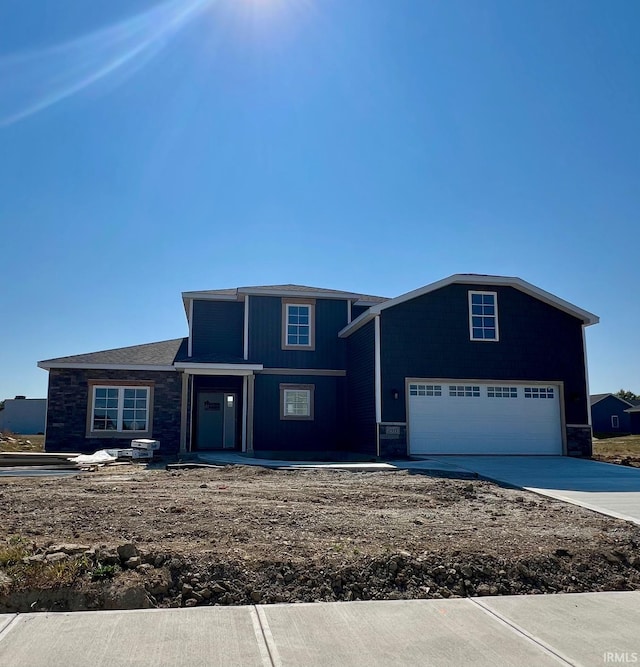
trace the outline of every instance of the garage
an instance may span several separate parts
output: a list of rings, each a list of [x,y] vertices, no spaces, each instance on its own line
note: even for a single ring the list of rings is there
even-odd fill
[[[560,387],[556,384],[526,384],[498,381],[489,383],[455,380],[411,380],[408,384],[409,451],[411,455],[454,454],[535,455],[563,455]]]

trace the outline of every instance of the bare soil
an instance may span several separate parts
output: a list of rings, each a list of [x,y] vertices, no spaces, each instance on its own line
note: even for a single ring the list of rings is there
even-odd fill
[[[640,468],[640,435],[629,435],[609,438],[594,438],[593,443],[593,459],[601,461]]]
[[[437,478],[403,472],[363,473],[312,470],[289,472],[250,467],[234,467],[176,471],[152,470],[132,466],[63,478],[4,478],[0,490],[4,516],[0,526],[0,612],[12,611],[181,606],[335,600],[413,598],[640,589],[640,527],[526,492],[504,488],[488,482]]]

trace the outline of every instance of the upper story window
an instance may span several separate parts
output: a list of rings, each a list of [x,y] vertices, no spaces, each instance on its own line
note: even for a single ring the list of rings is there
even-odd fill
[[[499,337],[498,328],[497,293],[493,292],[489,292],[469,291],[469,313],[470,335],[471,340],[478,341],[498,341]]]
[[[283,301],[283,336],[282,345],[283,349],[300,349],[313,350],[315,347],[315,324],[314,319],[315,304],[310,302]]]

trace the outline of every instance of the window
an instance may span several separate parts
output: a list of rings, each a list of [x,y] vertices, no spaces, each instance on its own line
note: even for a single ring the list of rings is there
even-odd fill
[[[535,398],[546,399],[553,399],[555,393],[553,387],[540,388],[538,387],[525,387],[524,392],[525,398]]]
[[[410,384],[409,387],[411,396],[442,396],[442,385]]]
[[[619,428],[619,419],[618,415],[612,415],[611,418],[611,424],[612,428],[617,429]]]
[[[498,341],[497,293],[493,292],[479,292],[469,291],[469,312],[470,334],[471,340],[478,341]]]
[[[315,346],[314,325],[314,311],[315,307],[313,303],[291,302],[283,302],[283,336],[282,345],[283,349],[304,349],[313,350]]]
[[[280,384],[280,419],[285,420],[313,420],[314,405],[314,385],[306,385]]]
[[[480,386],[461,386],[449,386],[449,397],[480,397]]]
[[[488,398],[518,398],[518,391],[517,387],[490,386],[487,386],[487,394]]]
[[[91,394],[90,419],[90,432],[130,432],[137,433],[149,431],[149,415],[150,387],[126,386],[93,385]]]

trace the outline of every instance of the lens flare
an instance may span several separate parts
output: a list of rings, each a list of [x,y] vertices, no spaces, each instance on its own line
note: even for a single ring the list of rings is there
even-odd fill
[[[123,73],[134,71],[140,64],[154,55],[166,45],[169,38],[213,4],[217,0],[171,0],[166,3],[107,28],[95,32],[73,41],[42,50],[0,58],[0,126],[8,126],[45,109],[78,92],[117,71]]]

